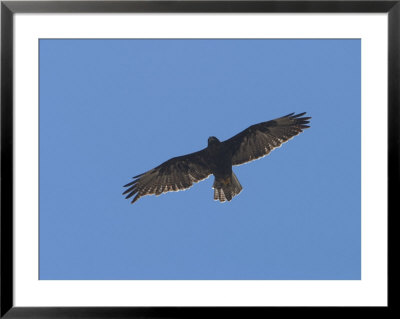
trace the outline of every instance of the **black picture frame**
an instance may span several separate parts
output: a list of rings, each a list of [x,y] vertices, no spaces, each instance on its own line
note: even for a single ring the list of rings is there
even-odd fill
[[[339,0],[328,1],[318,0],[298,1],[259,1],[1,1],[1,277],[0,316],[7,318],[123,318],[142,317],[163,318],[219,316],[240,315],[248,317],[270,314],[283,311],[295,311],[299,316],[311,311],[322,313],[326,311],[333,312],[354,310],[364,312],[387,312],[392,310],[393,296],[389,290],[388,307],[239,307],[235,308],[223,307],[73,307],[15,307],[13,301],[13,19],[15,13],[64,13],[175,12],[185,13],[192,12],[268,12],[272,13],[287,12],[328,13],[358,13],[374,12],[388,13],[388,62],[389,66],[388,75],[388,140],[389,160],[388,183],[389,225],[393,225],[390,218],[397,210],[397,191],[399,184],[399,139],[400,65],[400,1],[360,0],[353,1]],[[393,233],[389,228],[389,259]],[[388,287],[392,287],[389,280]],[[390,258],[389,265],[393,264]]]

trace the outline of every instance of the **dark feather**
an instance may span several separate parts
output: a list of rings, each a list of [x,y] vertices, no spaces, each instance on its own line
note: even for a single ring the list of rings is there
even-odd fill
[[[239,165],[260,158],[269,154],[274,149],[281,146],[281,145],[300,133],[305,129],[309,127],[308,125],[310,117],[302,117],[306,112],[295,115],[292,113],[287,115],[273,120],[253,125],[229,139],[223,142],[232,153],[232,165]]]
[[[131,202],[133,203],[143,196],[152,194],[159,195],[171,191],[176,191],[186,189],[190,187],[194,184],[208,177],[212,173],[208,165],[208,152],[206,148],[201,151],[178,157],[173,158],[165,162],[153,169],[139,175],[135,176],[133,181],[125,185],[124,187],[128,187],[123,194],[127,194],[126,198],[130,198],[134,195],[136,195]]]

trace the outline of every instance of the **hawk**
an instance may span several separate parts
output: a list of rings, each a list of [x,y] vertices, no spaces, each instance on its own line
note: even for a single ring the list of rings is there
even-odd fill
[[[311,126],[308,125],[311,117],[302,117],[307,113],[303,112],[299,114],[292,113],[272,120],[253,125],[234,136],[222,142],[214,136],[208,137],[208,146],[202,150],[190,154],[172,158],[156,167],[142,174],[135,176],[131,182],[125,185],[126,189],[123,193],[128,199],[135,195],[131,202],[136,202],[140,197],[153,194],[157,196],[163,193],[182,190],[190,188],[193,184],[205,179],[212,174],[215,178],[213,186],[214,192],[214,199],[222,202],[229,201],[241,192],[242,187],[236,176],[232,170],[232,166],[240,165],[258,159],[267,155],[273,150]]]

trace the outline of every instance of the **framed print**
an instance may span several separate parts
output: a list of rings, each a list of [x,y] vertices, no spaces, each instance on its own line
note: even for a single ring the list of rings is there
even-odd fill
[[[247,315],[292,310],[315,311],[351,309],[390,309],[388,261],[389,212],[395,206],[394,191],[398,181],[399,26],[400,4],[394,1],[48,1],[2,1],[1,6],[1,136],[1,317],[191,317],[242,312]]]

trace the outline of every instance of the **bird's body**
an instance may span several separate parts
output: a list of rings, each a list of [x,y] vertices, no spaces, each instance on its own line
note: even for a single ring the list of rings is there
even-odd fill
[[[200,151],[186,155],[172,158],[146,173],[135,176],[133,181],[123,186],[129,188],[122,194],[127,194],[126,199],[136,195],[132,201],[132,204],[141,197],[150,194],[159,195],[166,192],[186,189],[211,175],[215,175],[214,187],[214,199],[223,202],[228,201],[241,192],[242,188],[236,176],[232,170],[232,166],[243,164],[267,155],[272,150],[301,132],[308,127],[310,117],[302,117],[305,113],[295,115],[291,114],[269,121],[253,125],[228,140],[221,142],[213,136],[208,139],[208,146]]]
[[[209,158],[209,164],[211,173],[215,176],[215,180],[213,185],[214,191],[214,199],[223,202],[227,200],[230,201],[233,197],[241,192],[242,188],[236,176],[232,170],[232,154],[230,149],[227,144],[221,142],[215,137],[210,137],[208,140],[208,146],[206,150],[208,154]]]
[[[215,137],[210,137],[208,141],[208,145],[207,150],[210,162],[210,166],[211,172],[216,178],[225,178],[229,176],[232,172],[232,162],[231,160],[232,156],[230,151],[226,145],[222,143]]]

